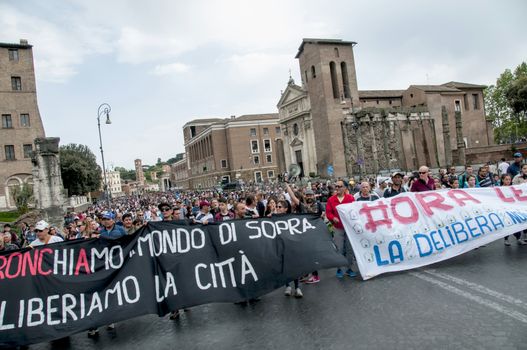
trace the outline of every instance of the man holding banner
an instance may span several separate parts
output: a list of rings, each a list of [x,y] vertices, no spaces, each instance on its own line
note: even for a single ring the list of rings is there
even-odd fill
[[[108,239],[116,239],[121,237],[127,235],[127,233],[123,227],[123,226],[116,225],[114,220],[116,216],[110,212],[104,212],[101,219],[103,227],[100,233],[100,237]]]
[[[429,176],[429,168],[426,166],[421,166],[418,171],[419,177],[413,183],[411,187],[411,192],[420,192],[431,191],[435,190],[435,184],[433,178]]]
[[[517,186],[493,187],[466,189],[452,189],[448,191],[434,191],[418,193],[404,193],[389,199],[384,198],[374,202],[357,202],[338,206],[339,213],[355,253],[362,277],[366,280],[382,273],[412,269],[442,261],[467,252],[527,228],[527,184]]]
[[[333,239],[339,253],[340,253],[346,257],[348,261],[348,265],[346,270],[346,274],[351,277],[356,277],[356,273],[351,268],[353,260],[353,251],[346,235],[342,221],[341,221],[339,212],[337,211],[337,207],[342,204],[352,203],[355,201],[354,197],[347,192],[346,182],[342,180],[338,180],[335,186],[337,193],[329,198],[326,207],[326,215],[329,221],[333,223],[334,232]],[[343,268],[339,267],[336,273],[336,278],[344,278]]]

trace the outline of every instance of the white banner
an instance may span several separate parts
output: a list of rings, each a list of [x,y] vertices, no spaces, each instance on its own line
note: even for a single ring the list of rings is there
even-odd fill
[[[404,193],[388,199],[382,199],[372,202],[357,202],[341,205],[337,207],[355,254],[362,277],[366,280],[383,273],[411,269],[431,264],[457,256],[473,249],[527,228],[527,184],[518,186],[446,190],[415,193]]]

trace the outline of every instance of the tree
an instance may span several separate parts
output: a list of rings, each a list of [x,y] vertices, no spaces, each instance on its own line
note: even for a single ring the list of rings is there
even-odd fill
[[[31,185],[23,183],[22,185],[11,188],[11,196],[15,201],[18,212],[21,215],[27,213],[29,210],[29,204],[33,199],[33,188]]]
[[[515,113],[520,114],[524,116],[527,111],[527,76],[520,76],[510,85],[506,91],[506,97],[512,109]]]
[[[102,172],[101,167],[97,164],[95,155],[87,146],[75,144],[62,145],[59,152],[60,156],[61,173],[64,186],[68,191],[68,195],[82,195],[100,189]]]
[[[487,117],[492,120],[494,128],[494,138],[497,143],[512,143],[518,141],[520,136],[527,134],[527,121],[525,117],[525,112],[521,113],[512,105],[521,106],[521,96],[525,96],[526,92],[525,85],[523,85],[523,90],[521,83],[527,75],[527,64],[524,62],[515,69],[514,74],[510,69],[506,69],[497,80],[495,85],[491,85],[484,91],[485,97],[485,106]]]
[[[135,170],[128,170],[123,167],[115,167],[115,169],[114,170],[119,172],[122,180],[129,180],[136,181],[136,174]]]

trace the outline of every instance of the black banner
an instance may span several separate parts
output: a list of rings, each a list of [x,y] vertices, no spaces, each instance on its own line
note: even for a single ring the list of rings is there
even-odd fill
[[[203,225],[190,225],[180,222],[152,222],[133,235],[116,240],[97,239],[69,241],[0,255],[0,346],[23,345],[56,339],[87,329],[147,314],[165,315],[170,311],[213,302],[235,302],[258,297],[284,285],[291,280],[314,270],[345,265],[347,260],[336,252],[325,224],[321,219],[305,215],[288,215],[270,218],[227,221],[220,224]]]

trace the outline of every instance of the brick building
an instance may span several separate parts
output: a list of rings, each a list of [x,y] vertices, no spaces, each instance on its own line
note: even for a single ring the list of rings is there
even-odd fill
[[[191,188],[208,188],[216,186],[223,182],[231,182],[237,179],[249,183],[257,183],[274,180],[278,174],[278,157],[276,143],[280,141],[281,135],[278,114],[258,114],[222,119],[218,118],[206,119],[197,119],[187,123],[183,127],[188,178],[184,180],[183,161],[178,162],[174,165],[179,171],[179,178],[177,184],[187,184]]]
[[[171,168],[172,180],[173,187],[177,189],[185,189],[189,188],[188,169],[188,165],[186,155],[184,153],[182,159],[172,164]]]
[[[34,139],[45,137],[43,124],[38,109],[32,47],[26,40],[20,40],[19,44],[0,43],[0,113],[1,117],[0,140],[0,209],[16,208],[10,193],[10,188],[26,183],[32,184],[32,171],[31,154],[34,148]]]
[[[483,93],[485,86],[458,82],[450,82],[440,85],[412,85],[405,90],[358,90],[356,78],[353,48],[356,42],[328,39],[304,39],[297,53],[303,85],[296,85],[291,78],[278,103],[281,127],[284,131],[284,150],[286,166],[294,162],[303,166],[304,173],[313,172],[323,176],[346,176],[357,175],[356,170],[395,168],[411,170],[419,162],[428,161],[431,167],[444,167],[454,164],[461,165],[463,157],[459,155],[458,147],[475,148],[481,149],[493,145],[493,132],[491,122],[486,119],[484,108]],[[395,127],[399,135],[391,140],[404,152],[388,152],[399,155],[383,161],[380,150],[388,147],[370,146],[373,140],[385,141],[390,138],[374,134],[375,130],[392,133]],[[379,149],[379,158],[374,157],[367,149],[354,150],[356,146],[370,145],[368,149]],[[365,137],[361,142],[349,142],[345,137]],[[461,113],[461,122],[456,125],[455,112]],[[346,124],[358,131],[346,129]],[[353,150],[344,148],[353,144]],[[422,121],[416,125],[415,118]],[[413,130],[409,135],[407,130]]]

